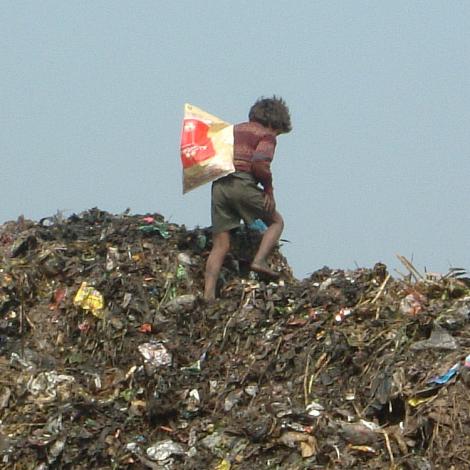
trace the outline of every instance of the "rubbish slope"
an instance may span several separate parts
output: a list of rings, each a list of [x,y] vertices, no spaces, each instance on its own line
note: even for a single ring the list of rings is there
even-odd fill
[[[235,235],[233,251],[223,268],[219,302],[206,306],[200,299],[205,261],[211,244],[208,229],[190,229],[166,222],[161,215],[114,215],[94,209],[65,219],[59,215],[36,222],[20,219],[0,225],[0,461],[4,469],[221,469],[411,469],[470,468],[470,322],[470,281],[457,275],[423,276],[404,260],[408,275],[392,277],[384,265],[350,271],[321,269],[302,281],[294,279],[285,258],[277,250],[272,259],[274,268],[284,273],[282,282],[268,283],[250,276],[249,263],[258,232],[243,230]]]

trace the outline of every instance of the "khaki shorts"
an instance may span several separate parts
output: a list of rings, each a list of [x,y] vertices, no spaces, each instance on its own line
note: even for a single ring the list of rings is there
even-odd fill
[[[246,224],[250,224],[257,219],[261,219],[267,222],[271,219],[266,213],[264,209],[264,194],[261,188],[257,185],[253,176],[249,173],[235,172],[214,182],[212,186],[211,212],[212,220],[212,232],[217,233],[231,230],[240,226],[240,220],[243,219]]]

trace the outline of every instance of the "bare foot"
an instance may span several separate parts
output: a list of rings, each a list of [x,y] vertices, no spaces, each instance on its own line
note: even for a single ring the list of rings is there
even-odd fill
[[[279,273],[272,270],[269,267],[266,262],[253,261],[251,265],[251,270],[255,271],[256,272],[267,276],[274,279],[278,279],[281,275]]]
[[[217,304],[217,299],[214,297],[202,297],[201,296],[200,301],[203,307],[208,307],[214,305],[216,302]]]

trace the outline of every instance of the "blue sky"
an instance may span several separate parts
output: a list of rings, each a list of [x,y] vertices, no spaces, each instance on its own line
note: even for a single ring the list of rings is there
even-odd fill
[[[419,269],[444,272],[451,266],[470,267],[470,221],[465,204],[469,200],[470,148],[470,3],[465,1],[253,1],[73,1],[4,1],[0,4],[0,198],[0,223],[22,214],[35,220],[64,209],[66,215],[96,206],[117,213],[129,207],[135,213],[158,212],[174,222],[192,227],[210,225],[210,187],[205,187],[182,196],[179,142],[184,102],[189,102],[234,123],[246,119],[249,107],[259,96],[282,95],[290,106],[294,131],[280,137],[273,167],[276,204],[286,220],[284,251],[299,278],[325,265],[345,269],[385,262],[392,270],[397,267],[396,252],[412,258]]]

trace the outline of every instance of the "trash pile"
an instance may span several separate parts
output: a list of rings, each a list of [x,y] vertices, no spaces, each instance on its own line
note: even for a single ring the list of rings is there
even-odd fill
[[[66,218],[60,214],[34,222],[22,218],[0,225],[0,462],[4,469],[246,469],[261,468],[284,469],[407,469],[470,468],[470,281],[458,271],[442,275],[420,274],[407,259],[402,259],[406,272],[393,278],[383,264],[352,271],[321,269],[302,281],[295,279],[283,255],[276,250],[271,261],[275,269],[282,272],[281,281],[270,283],[251,274],[248,267],[259,232],[244,228],[234,235],[232,253],[222,271],[219,300],[207,305],[201,298],[205,261],[211,245],[209,229],[190,230],[167,221],[160,214],[114,215],[94,209]]]

